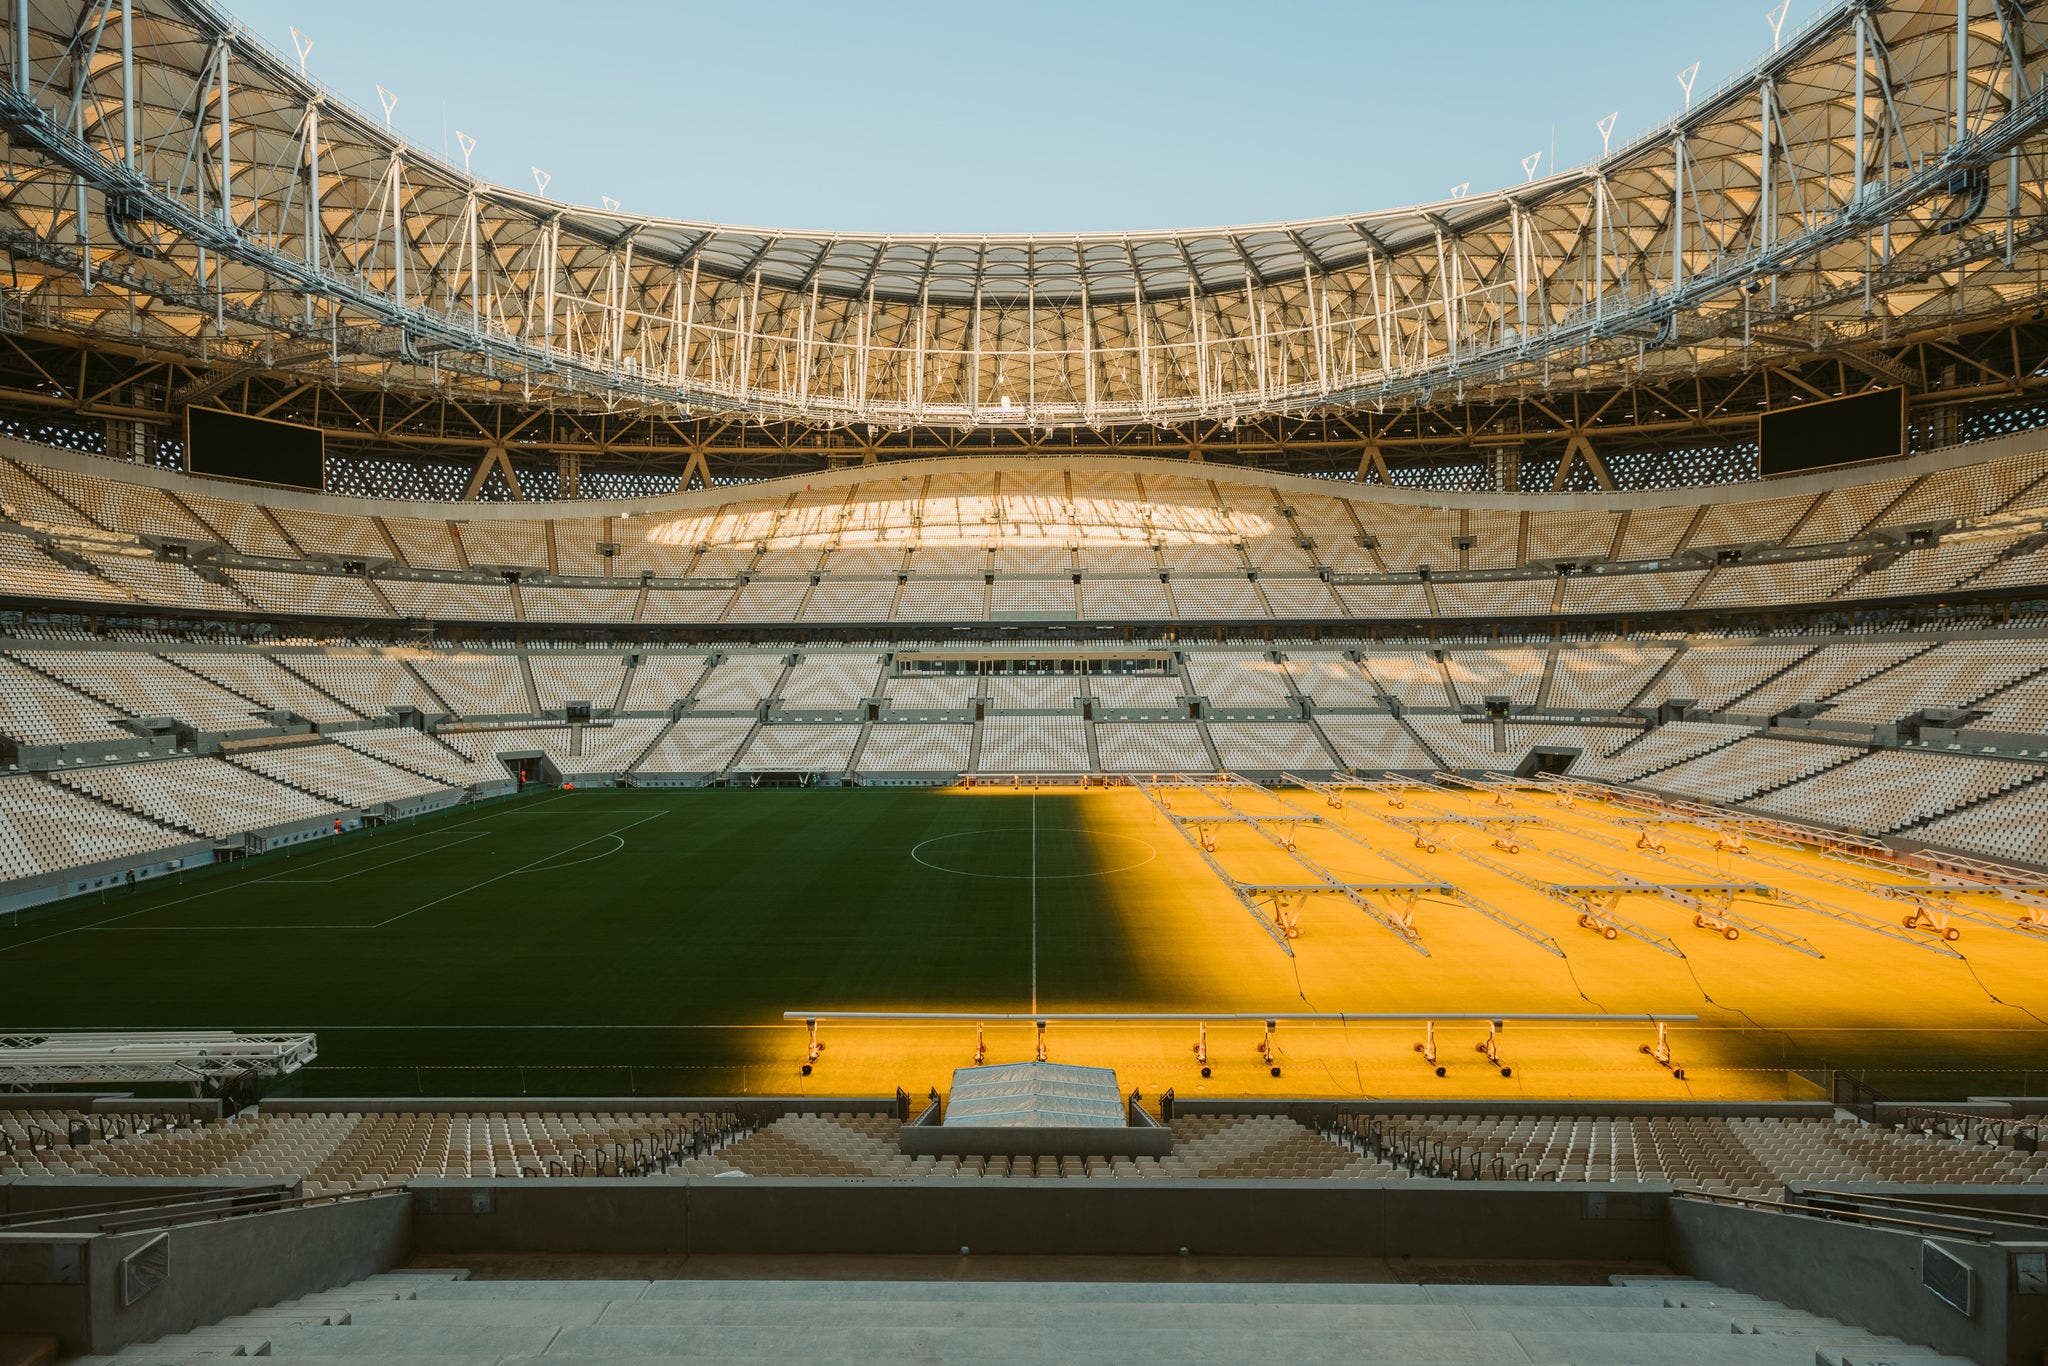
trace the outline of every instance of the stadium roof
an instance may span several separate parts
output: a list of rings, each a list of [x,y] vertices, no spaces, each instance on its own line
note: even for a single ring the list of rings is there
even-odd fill
[[[169,410],[205,401],[253,371],[455,402],[786,422],[867,430],[1161,426],[1420,407],[1443,394],[1536,395],[1691,375],[1752,372],[1778,358],[1840,352],[1887,382],[1905,382],[1873,349],[1898,337],[2016,317],[2035,306],[2048,220],[2048,47],[2039,28],[2048,0],[1965,0],[1902,0],[1834,5],[1751,70],[1590,166],[1432,204],[1285,223],[1151,232],[1014,235],[878,235],[733,227],[576,206],[478,180],[392,135],[381,116],[353,109],[206,0],[24,0],[28,27],[9,36],[0,237],[15,265],[0,324],[201,360],[214,374],[170,390]]]

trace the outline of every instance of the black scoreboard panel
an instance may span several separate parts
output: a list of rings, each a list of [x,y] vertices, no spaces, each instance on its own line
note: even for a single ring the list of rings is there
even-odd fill
[[[186,410],[186,468],[191,473],[251,482],[319,490],[324,487],[324,433],[316,428],[197,407]]]
[[[1800,405],[1765,414],[1760,421],[1760,462],[1762,475],[1767,476],[1905,455],[1906,439],[1906,405],[1904,388],[1887,389]]]

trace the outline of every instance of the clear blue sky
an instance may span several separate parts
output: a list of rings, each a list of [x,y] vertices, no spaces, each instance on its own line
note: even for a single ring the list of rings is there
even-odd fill
[[[566,4],[553,0],[226,0],[234,14],[287,54],[294,26],[313,41],[309,73],[357,106],[377,111],[379,83],[399,96],[393,126],[414,144],[460,161],[455,130],[477,139],[473,168],[484,177],[530,190],[532,165],[551,173],[550,197],[590,204],[609,194],[631,212],[777,227],[893,231],[1049,231],[1192,226],[1359,211],[1442,197],[1461,181],[1476,191],[1520,182],[1525,154],[1570,167],[1599,153],[1598,119],[1619,110],[1615,146],[1683,107],[1677,73],[1697,60],[1702,97],[1770,48],[1765,0],[1354,0],[1343,2],[1107,0],[716,3],[688,0]],[[1788,38],[1825,0],[1792,0]]]

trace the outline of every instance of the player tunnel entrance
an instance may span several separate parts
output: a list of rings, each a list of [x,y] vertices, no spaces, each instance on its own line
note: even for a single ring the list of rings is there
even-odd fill
[[[1581,749],[1557,746],[1540,746],[1534,749],[1519,762],[1515,770],[1517,777],[1530,777],[1540,774],[1564,774],[1582,755]]]
[[[496,756],[522,789],[528,785],[559,786],[565,777],[552,759],[541,750],[502,752]]]

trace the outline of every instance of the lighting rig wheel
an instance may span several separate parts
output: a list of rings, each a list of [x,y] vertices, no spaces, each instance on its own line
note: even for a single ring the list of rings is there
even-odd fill
[[[1693,923],[1696,928],[1705,928],[1705,921],[1704,916],[1696,915],[1694,919]]]
[[[1590,928],[1592,924],[1590,917],[1584,914],[1580,914],[1577,919],[1577,924],[1582,928]]]
[[[1961,936],[1961,932],[1959,928],[1953,926],[1944,930],[1942,936],[1944,940],[1952,942],[1959,940]]]
[[[1724,929],[1724,937],[1730,941],[1736,941],[1739,937],[1739,929],[1735,927],[1731,926]]]
[[[1915,928],[1917,923],[1917,916],[1910,915],[1902,918],[1901,923],[1905,928]]]
[[[1617,938],[1618,932],[1616,928],[1612,926],[1607,926],[1602,928],[1602,932],[1603,938],[1611,941]]]

